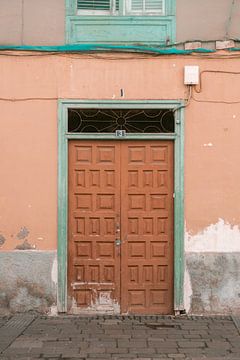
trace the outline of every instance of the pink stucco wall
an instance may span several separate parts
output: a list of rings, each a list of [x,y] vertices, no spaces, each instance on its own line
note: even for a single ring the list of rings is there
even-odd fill
[[[77,55],[65,55],[26,57],[17,57],[0,56],[0,76],[1,80],[0,95],[0,162],[1,166],[0,189],[0,235],[6,239],[0,250],[12,250],[24,240],[19,238],[19,232],[23,229],[28,232],[26,238],[30,244],[40,250],[56,249],[57,243],[57,102],[54,98],[83,99],[120,99],[120,89],[124,89],[125,100],[132,99],[142,100],[149,99],[184,99],[188,92],[183,83],[183,67],[190,64],[199,65],[201,70],[216,70],[239,71],[238,59],[211,59],[203,57],[168,56],[155,58],[135,55],[103,54],[99,56]],[[217,104],[196,102],[192,99],[185,111],[185,214],[187,230],[194,234],[221,218],[232,224],[240,224],[239,158],[240,148],[239,136],[240,130],[240,104]],[[202,100],[239,101],[240,75],[205,73],[203,78],[201,95],[194,92],[194,98]],[[39,98],[34,100],[10,101],[10,99]]]

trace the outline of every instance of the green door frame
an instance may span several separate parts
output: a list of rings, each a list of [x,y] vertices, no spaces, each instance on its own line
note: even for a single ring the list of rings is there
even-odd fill
[[[184,266],[184,121],[183,102],[176,100],[133,100],[129,101],[115,100],[71,100],[65,99],[59,100],[58,107],[58,313],[67,312],[67,237],[68,215],[68,141],[72,139],[77,140],[89,139],[114,140],[122,141],[131,140],[174,140],[174,312],[184,311],[183,296]],[[67,133],[68,108],[78,108],[121,109],[176,109],[175,114],[175,134],[128,134],[124,139],[116,138],[114,134],[79,134]]]

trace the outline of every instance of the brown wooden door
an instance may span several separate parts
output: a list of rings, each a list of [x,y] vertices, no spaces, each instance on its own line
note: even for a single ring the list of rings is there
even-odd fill
[[[69,294],[72,299],[72,311],[105,311],[146,314],[170,314],[173,310],[173,143],[169,141],[71,141],[69,147],[69,231],[68,254],[68,276]]]
[[[70,141],[69,150],[69,221],[68,266],[69,293],[72,299],[72,307],[73,313],[84,309],[92,311],[110,311],[119,312],[120,296],[120,248],[115,246],[116,232],[116,227],[120,219],[120,200],[119,196],[120,182],[120,144],[114,142]]]
[[[121,179],[121,212],[122,262],[121,266],[122,274],[121,309],[122,313],[161,314],[171,314],[173,310],[173,143],[169,141],[145,141],[141,142],[126,142],[123,147],[121,155]]]

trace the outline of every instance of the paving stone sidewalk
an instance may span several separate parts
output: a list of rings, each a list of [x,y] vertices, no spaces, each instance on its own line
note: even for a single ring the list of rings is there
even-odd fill
[[[46,359],[53,360],[57,359],[114,360],[134,360],[160,360],[211,359],[240,360],[240,334],[236,324],[231,317],[198,317],[142,316],[85,316],[33,317],[25,315],[17,315],[9,319],[0,317],[0,360],[14,359],[23,360]],[[16,329],[14,324],[18,324]]]

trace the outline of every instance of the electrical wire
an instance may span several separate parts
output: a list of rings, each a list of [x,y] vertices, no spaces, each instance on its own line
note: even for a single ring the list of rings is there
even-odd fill
[[[236,104],[240,104],[240,101],[230,102],[219,100],[221,101],[207,100],[199,100],[193,97],[192,96],[193,101],[201,103],[205,103],[220,104],[232,105]]]
[[[56,98],[38,97],[34,97],[22,98],[8,98],[0,97],[0,101],[18,102],[29,101],[40,101],[45,100],[50,101],[54,101],[58,100],[57,96]]]
[[[199,87],[198,89],[196,85],[194,88],[195,92],[199,94],[202,92],[202,80],[203,74],[210,73],[231,74],[229,75],[240,75],[240,72],[232,71],[214,70],[204,70],[200,72]],[[231,105],[240,103],[240,100],[233,101],[217,100],[198,99],[192,95],[192,99],[196,102],[203,103],[224,104]]]
[[[193,101],[201,103],[206,103],[221,104],[233,105],[234,104],[240,104],[240,100],[238,101],[232,101],[216,100],[206,100],[196,99],[193,94],[192,97]]]
[[[209,100],[199,99],[195,98],[192,92],[192,87],[194,87],[190,85],[189,88],[189,92],[188,97],[185,104],[173,109],[173,113],[174,112],[180,109],[185,108],[190,105],[190,100],[192,99],[196,102],[205,103],[226,104],[240,104],[240,99],[239,101],[235,101],[213,100]],[[54,101],[58,100],[58,97],[39,97],[17,98],[8,98],[0,97],[0,101],[18,102],[25,101],[39,101],[43,100],[50,101]],[[203,74],[210,73],[230,74],[233,75],[240,75],[240,71],[238,72],[234,71],[212,70],[204,70],[200,72],[199,87],[195,86],[194,89],[196,93],[201,93],[202,91],[202,80]],[[63,54],[59,54],[57,55],[61,55]],[[54,55],[56,54],[55,52]]]
[[[190,101],[192,97],[192,87],[190,84],[188,87],[188,97],[185,101],[185,104],[177,107],[172,110],[173,114],[174,113],[179,110],[187,107],[190,105]]]
[[[209,43],[214,43],[217,41],[223,41],[223,38],[219,39],[214,38],[216,39],[201,40],[203,39],[188,39],[184,41],[179,42],[167,43],[166,44],[157,46],[158,49],[167,49],[178,46],[183,46],[187,43],[197,42],[201,42],[202,44]],[[240,39],[238,38],[233,37],[229,37],[226,39],[230,40],[240,43]],[[29,49],[25,50],[16,50],[19,51],[31,51],[40,52],[42,51],[38,49],[36,50]],[[15,49],[10,50],[8,45],[8,49],[0,50],[1,51],[6,51],[4,52],[12,51],[16,51]],[[234,7],[235,0],[232,0],[232,2],[231,6]],[[51,51],[50,49],[49,53],[53,53],[54,54],[58,52],[56,51]],[[98,52],[103,50],[99,49],[97,50],[93,50],[91,51],[96,51]],[[232,14],[230,14],[229,18],[231,22],[231,20]],[[70,53],[70,51],[66,52],[69,53]],[[74,49],[72,52],[74,53]],[[87,50],[84,51],[87,52]],[[13,47],[14,48],[14,44]]]
[[[203,74],[208,73],[220,73],[225,74],[240,75],[240,72],[230,71],[214,70],[204,70],[200,72],[199,84],[199,88],[195,87],[195,91],[198,93],[201,93],[202,89],[202,80]]]
[[[43,57],[47,58],[49,56],[61,57],[65,57],[69,59],[77,60],[82,59],[88,59],[107,60],[111,61],[120,60],[120,61],[137,60],[158,59],[159,57],[163,58],[167,58],[175,56],[179,58],[204,59],[223,60],[221,59],[227,60],[240,59],[240,50],[239,53],[231,54],[230,53],[226,54],[201,54],[197,53],[185,54],[168,54],[164,55],[160,54],[152,54],[148,53],[144,54],[140,53],[134,53],[134,55],[128,55],[125,53],[121,53],[126,56],[119,56],[119,52],[117,55],[113,55],[113,53],[106,53],[102,54],[96,53],[95,54],[91,53],[55,53],[33,54],[8,54],[0,52],[0,56],[19,57]]]
[[[150,51],[144,50],[139,49],[139,52],[134,51],[134,49],[127,49],[123,50],[113,49],[103,49],[93,50],[89,52],[89,50],[82,51],[80,52],[75,50],[69,51],[61,51],[63,52],[55,51],[42,51],[38,49],[36,50],[33,49],[29,50],[3,49],[2,51],[0,48],[0,56],[19,57],[41,57],[58,56],[62,56],[75,59],[80,57],[100,59],[109,60],[126,60],[145,59],[163,57],[168,57],[174,55],[187,57],[202,58],[209,58],[220,59],[224,58],[229,59],[236,58],[240,58],[240,53],[232,54],[228,52],[227,54],[219,54],[219,52],[209,53],[191,52],[184,54],[168,54],[154,53]],[[186,41],[164,46],[158,48],[159,50],[163,49],[170,49],[174,46],[182,45],[190,41]],[[205,41],[197,40],[203,43],[214,42],[218,40],[211,40]],[[129,56],[125,55],[127,54],[132,54]],[[124,55],[120,57],[119,54]],[[113,53],[118,55],[112,55]],[[196,40],[190,40],[193,41],[198,41]]]

